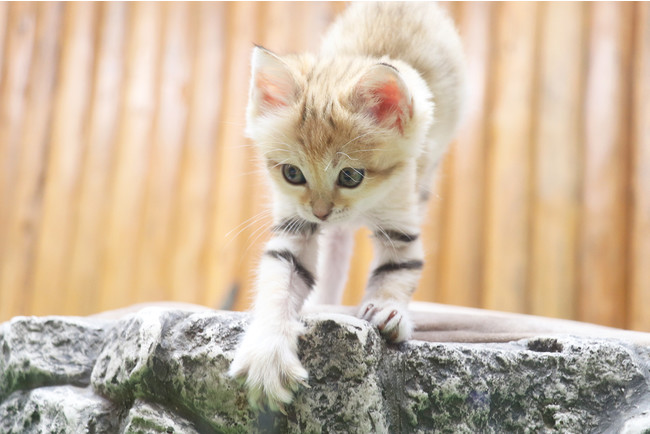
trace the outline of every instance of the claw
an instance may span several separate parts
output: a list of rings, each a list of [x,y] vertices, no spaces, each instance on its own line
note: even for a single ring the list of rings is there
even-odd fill
[[[361,317],[365,318],[368,313],[368,311],[374,307],[374,305],[373,304],[369,304],[364,312],[363,316]]]
[[[383,331],[387,325],[391,320],[391,319],[395,317],[398,313],[396,310],[392,310],[391,312],[385,321],[385,322],[379,325],[378,328],[379,331]],[[401,320],[401,318],[398,322],[398,326]]]

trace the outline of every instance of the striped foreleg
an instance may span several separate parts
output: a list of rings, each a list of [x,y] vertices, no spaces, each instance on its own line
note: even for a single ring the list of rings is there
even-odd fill
[[[393,342],[400,342],[410,338],[413,327],[408,315],[407,306],[418,284],[423,266],[423,251],[419,234],[415,232],[384,228],[377,228],[374,233],[374,239],[376,259],[368,283],[365,296],[359,311],[359,316],[375,325],[386,339]]]
[[[267,244],[260,262],[256,285],[257,293],[252,312],[253,318],[237,351],[230,370],[232,376],[245,377],[251,404],[256,407],[266,404],[273,410],[282,409],[283,405],[290,402],[293,394],[300,384],[306,384],[307,374],[297,356],[297,339],[303,331],[303,326],[300,320],[300,312],[304,302],[314,286],[317,254],[317,225],[293,219],[286,219],[277,223],[272,229],[275,235]]]

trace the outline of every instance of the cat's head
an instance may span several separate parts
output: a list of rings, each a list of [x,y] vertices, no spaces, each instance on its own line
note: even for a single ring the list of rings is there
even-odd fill
[[[390,64],[368,59],[347,58],[318,61],[309,55],[280,57],[260,47],[255,47],[252,59],[252,74],[248,107],[246,133],[255,143],[263,158],[277,193],[281,195],[284,209],[308,221],[319,223],[349,221],[361,216],[385,197],[399,183],[414,179],[415,174],[404,173],[414,170],[414,164],[406,164],[419,154],[421,141],[431,121],[432,109],[429,93],[416,99],[407,85],[402,72]]]

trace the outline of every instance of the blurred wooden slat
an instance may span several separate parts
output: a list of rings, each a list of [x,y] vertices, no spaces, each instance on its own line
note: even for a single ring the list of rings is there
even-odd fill
[[[160,50],[161,55],[160,62],[156,67],[159,71],[158,99],[151,136],[152,141],[149,159],[149,169],[143,201],[142,220],[136,257],[134,286],[139,300],[158,300],[170,298],[172,294],[169,280],[164,279],[166,270],[170,267],[168,256],[173,253],[166,250],[169,242],[172,208],[178,181],[179,164],[186,132],[189,101],[188,91],[192,74],[192,63],[193,53],[190,44],[194,39],[193,34],[197,26],[189,26],[189,11],[190,3],[169,2],[160,4],[162,11],[162,26],[165,30],[162,35]]]
[[[167,270],[163,270],[171,286],[173,299],[210,304],[210,300],[204,299],[202,292],[204,281],[204,270],[211,265],[203,262],[202,252],[206,246],[210,190],[214,179],[212,165],[217,144],[216,136],[222,109],[221,103],[224,90],[224,66],[226,61],[225,54],[222,49],[226,41],[224,12],[226,7],[223,3],[201,3],[192,8],[192,25],[198,26],[195,42],[194,76],[190,84],[190,103],[186,141],[180,161],[179,192],[174,212],[171,245],[171,264]]]
[[[571,2],[561,3],[549,2],[540,5],[542,19],[537,107],[537,126],[534,137],[534,191],[530,289],[532,313],[572,319],[576,307],[575,300],[577,289],[577,237],[580,202],[581,165],[582,75],[583,30],[584,4]]]
[[[533,120],[532,103],[535,69],[535,40],[539,3],[499,3],[496,7],[493,62],[494,74],[492,78],[493,96],[488,113],[488,163],[485,226],[486,234],[483,306],[492,309],[523,312],[528,310],[527,298],[530,203],[531,148],[530,141]]]
[[[370,264],[373,257],[372,249],[371,232],[364,228],[356,232],[354,239],[354,247],[348,280],[343,297],[342,304],[347,305],[358,305],[361,301],[363,297],[370,269]]]
[[[345,9],[345,2],[324,2],[316,1],[312,2],[302,1],[293,3],[296,9],[295,13],[297,18],[292,25],[297,26],[297,30],[300,37],[298,38],[292,37],[296,46],[296,50],[303,50],[317,53],[324,35],[330,25],[338,15]]]
[[[446,158],[441,164],[437,172],[434,176],[429,192],[430,197],[428,201],[426,213],[422,225],[422,239],[424,248],[425,256],[424,266],[419,284],[413,295],[413,299],[419,301],[442,301],[438,289],[438,283],[440,275],[440,263],[441,253],[440,244],[442,236],[444,215],[443,210],[445,197],[441,194],[446,190],[448,180],[446,175],[449,171]],[[367,256],[372,257],[371,244],[367,244],[368,251]],[[355,290],[353,286],[350,290]],[[356,291],[361,291],[361,289],[356,289]]]
[[[626,268],[627,194],[626,176],[628,172],[629,138],[627,120],[629,116],[629,78],[632,5],[624,3],[591,3],[588,70],[586,78],[585,123],[585,168],[583,189],[584,199],[581,222],[579,319],[611,326],[623,326],[625,313]]]
[[[8,26],[8,18],[9,2],[1,2],[0,5],[0,74],[2,74],[3,69],[3,65],[5,58],[4,47],[5,49],[5,39],[7,34]]]
[[[490,21],[492,6],[488,3],[462,3],[457,23],[467,57],[467,79],[469,88],[467,100],[466,117],[459,130],[458,137],[452,146],[448,159],[451,163],[448,175],[454,180],[442,206],[446,207],[445,230],[442,234],[439,295],[438,300],[445,303],[479,307],[480,297],[482,266],[483,224],[477,216],[483,214],[485,169],[485,125],[490,46]]]
[[[98,310],[99,294],[93,289],[98,287],[104,237],[105,219],[109,212],[106,200],[108,196],[111,170],[115,155],[119,114],[124,76],[124,57],[127,3],[107,2],[99,6],[96,51],[88,125],[84,135],[87,145],[84,157],[81,177],[79,198],[77,206],[77,223],[72,241],[71,261],[63,287],[66,291],[65,307],[64,313],[90,313]]]
[[[57,89],[54,100],[51,137],[49,137],[42,216],[37,243],[31,304],[34,314],[54,314],[65,290],[63,286],[65,274],[69,263],[76,204],[78,204],[79,182],[82,160],[86,144],[84,138],[90,95],[94,49],[94,31],[96,15],[96,5],[89,3],[67,3],[65,7],[61,56]]]
[[[633,126],[633,142],[632,193],[633,197],[631,238],[630,242],[631,252],[630,303],[629,307],[630,315],[627,326],[634,329],[650,331],[650,2],[635,3],[635,17],[636,21],[634,71],[633,105],[634,109]]]
[[[20,137],[23,125],[25,102],[23,96],[28,83],[29,73],[32,57],[36,27],[36,4],[15,3],[10,5],[7,19],[6,44],[5,53],[10,62],[3,62],[5,68],[0,71],[0,259],[10,253],[5,251],[7,235],[6,231],[7,227],[8,211],[12,205],[13,188]]]
[[[447,220],[447,193],[451,188],[453,181],[449,175],[452,165],[453,149],[447,157],[443,158],[432,180],[430,190],[429,199],[422,226],[422,238],[425,255],[424,266],[419,284],[413,295],[413,300],[424,301],[442,301],[439,285],[442,272],[441,265],[443,254],[443,245],[445,237]],[[454,2],[439,2],[440,7],[444,10],[453,18],[458,9]]]
[[[141,220],[149,162],[151,157],[151,135],[155,111],[158,104],[157,90],[161,33],[161,3],[129,3],[128,8],[127,45],[125,55],[125,75],[117,136],[118,146],[115,152],[115,161],[107,203],[107,221],[104,230],[104,241],[99,288],[101,309],[115,308],[139,300],[133,284],[135,276]]]
[[[241,265],[240,255],[243,246],[241,237],[225,244],[226,234],[247,218],[244,213],[245,207],[245,174],[250,168],[242,132],[245,124],[245,109],[250,71],[249,61],[252,43],[256,39],[257,21],[259,4],[246,2],[236,3],[227,3],[226,12],[226,52],[229,59],[224,76],[224,92],[222,102],[223,106],[218,137],[219,146],[215,156],[215,180],[211,198],[209,244],[207,252],[207,267],[206,298],[213,301],[213,305],[220,305],[222,299],[233,289],[242,285],[241,278],[238,272]],[[240,308],[248,305],[248,297],[242,294],[236,306]]]
[[[17,174],[13,185],[14,193],[11,204],[6,210],[7,219],[3,228],[7,233],[0,250],[7,252],[0,260],[0,318],[5,319],[15,314],[28,312],[30,294],[28,290],[31,286],[33,275],[32,270],[38,224],[41,217],[41,209],[43,190],[43,174],[45,170],[48,137],[50,132],[51,110],[60,49],[60,31],[63,5],[55,3],[40,3],[38,7],[38,13],[36,22],[35,49],[31,68],[28,75],[29,80],[25,95],[25,125],[30,125],[22,131],[19,148],[19,159],[16,163]]]

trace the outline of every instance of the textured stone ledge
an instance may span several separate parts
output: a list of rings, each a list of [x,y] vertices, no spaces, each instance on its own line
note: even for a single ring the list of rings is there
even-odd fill
[[[413,341],[397,346],[387,346],[373,328],[353,317],[332,313],[307,315],[308,332],[300,344],[300,357],[310,373],[310,388],[299,391],[286,416],[250,411],[242,388],[226,375],[237,341],[248,320],[247,314],[183,309],[148,308],[119,319],[60,317],[18,317],[0,326],[0,433],[58,432],[63,433],[89,432],[204,433],[213,432],[406,432],[564,432],[615,431],[650,433],[650,347],[615,339],[563,336],[539,336],[506,343],[441,343]]]

